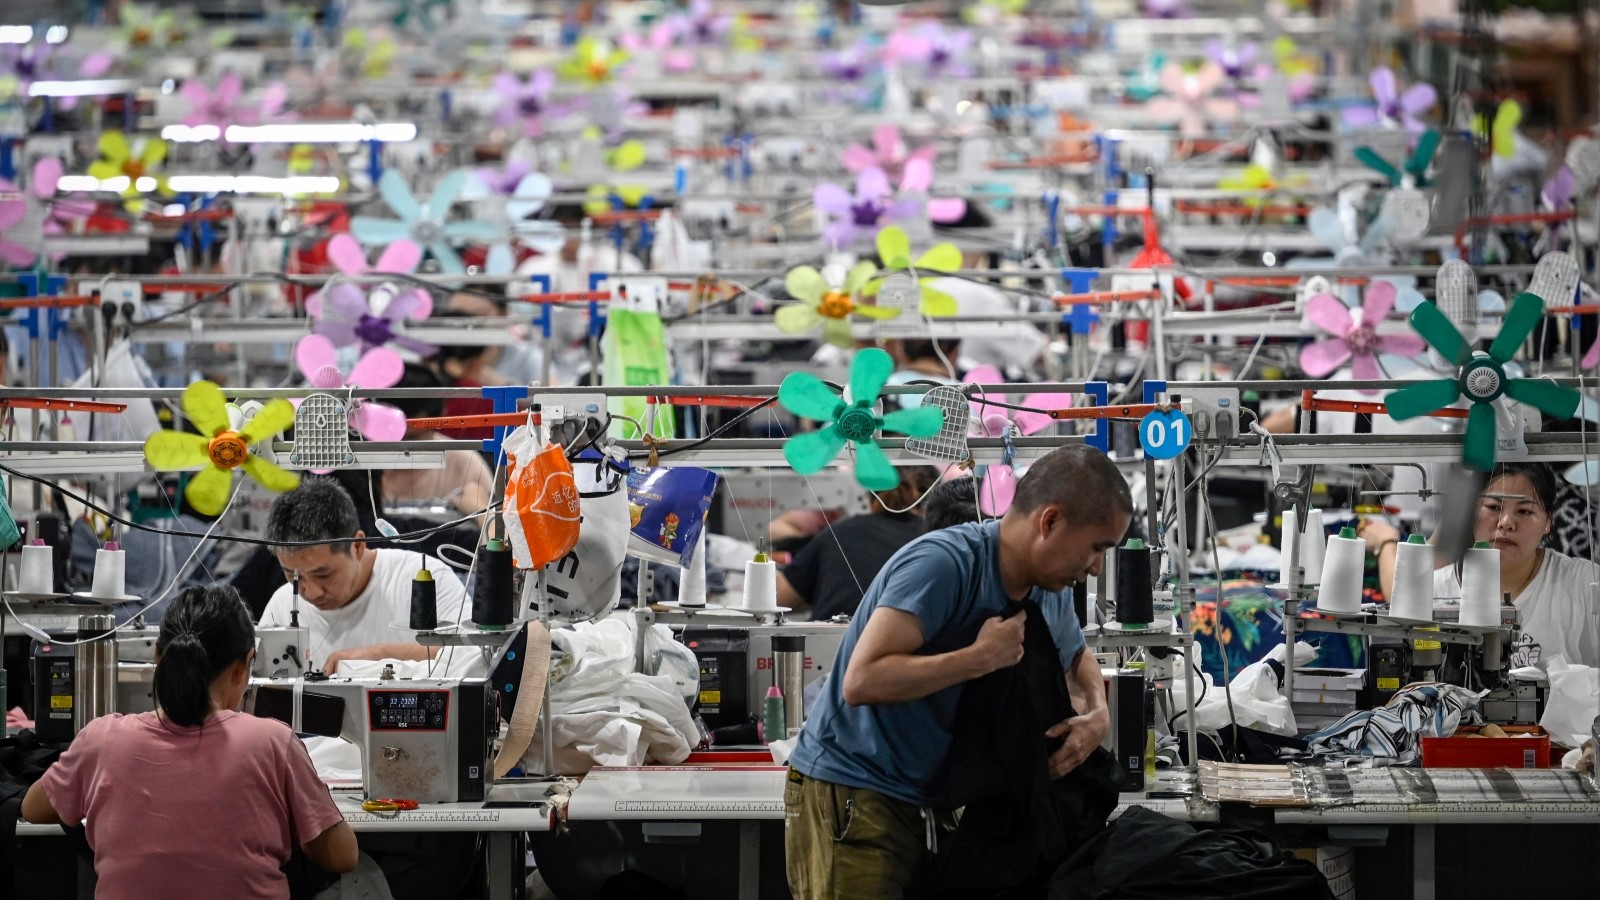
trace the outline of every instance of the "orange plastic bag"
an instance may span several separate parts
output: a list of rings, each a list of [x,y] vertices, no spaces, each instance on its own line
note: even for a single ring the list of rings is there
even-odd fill
[[[568,555],[578,544],[581,520],[579,494],[571,465],[559,444],[545,442],[530,428],[523,426],[512,432],[503,443],[507,456],[508,474],[503,512],[515,566],[522,569],[540,569]]]

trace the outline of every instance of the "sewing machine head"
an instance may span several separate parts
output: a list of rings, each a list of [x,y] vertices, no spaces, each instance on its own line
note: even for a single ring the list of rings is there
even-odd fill
[[[245,697],[245,710],[255,715],[284,721],[298,732],[340,737],[361,748],[365,796],[404,798],[424,802],[452,802],[481,800],[490,777],[491,744],[499,732],[498,699],[485,681],[452,679],[334,678],[323,680],[288,679],[254,680]]]

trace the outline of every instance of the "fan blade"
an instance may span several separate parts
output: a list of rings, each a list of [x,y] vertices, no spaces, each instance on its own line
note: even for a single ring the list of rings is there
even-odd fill
[[[1005,514],[1014,499],[1017,481],[1013,467],[1006,465],[990,465],[978,488],[979,496],[979,510],[984,516],[997,517]]]
[[[828,289],[828,284],[819,271],[811,266],[800,266],[787,272],[784,284],[786,291],[797,300],[802,301],[811,306],[817,306]]]
[[[394,213],[405,223],[409,223],[420,217],[422,210],[402,175],[395,168],[388,168],[383,172],[378,185],[379,193]]]
[[[912,437],[929,437],[939,432],[944,422],[944,411],[936,405],[924,404],[911,409],[899,410],[886,414],[882,419],[882,430],[905,434]]]
[[[167,430],[161,430],[150,436],[144,444],[144,455],[151,467],[158,471],[174,471],[194,468],[208,463],[208,439],[199,435]]]
[[[774,322],[780,330],[788,334],[803,334],[815,330],[822,320],[820,316],[813,307],[800,303],[794,303],[779,307],[774,314]]]
[[[1557,385],[1545,380],[1528,378],[1507,380],[1504,392],[1517,401],[1530,405],[1549,415],[1562,419],[1572,419],[1582,401],[1582,395],[1574,389]]]
[[[264,487],[279,494],[293,490],[300,484],[300,477],[295,473],[286,470],[260,457],[252,455],[246,458],[243,467],[247,474]]]
[[[1434,302],[1425,302],[1417,306],[1410,316],[1410,324],[1424,339],[1446,359],[1457,365],[1464,365],[1471,357],[1471,347],[1449,319]]]
[[[430,317],[433,308],[431,295],[428,291],[419,289],[404,289],[395,294],[384,308],[380,316],[390,322],[399,322],[405,320],[420,320]]]
[[[1393,392],[1385,399],[1389,416],[1396,420],[1404,420],[1421,416],[1446,407],[1455,402],[1460,395],[1459,384],[1453,379],[1440,379],[1422,382]]]
[[[461,193],[470,174],[467,170],[457,169],[448,173],[436,184],[429,198],[427,209],[429,218],[436,222],[443,223],[449,214],[451,208]]]
[[[252,445],[277,434],[293,424],[295,413],[294,407],[287,400],[277,399],[266,404],[239,432],[241,438]]]
[[[784,457],[794,471],[802,475],[814,474],[828,465],[846,445],[847,439],[837,427],[831,425],[820,430],[796,435],[786,441],[783,449]]]
[[[181,405],[184,413],[202,434],[209,437],[228,429],[229,423],[226,402],[218,385],[208,381],[201,381],[191,384],[182,395]]]
[[[858,352],[852,362],[850,373],[850,401],[859,404],[870,404],[874,403],[887,380],[894,371],[894,362],[887,352],[876,348],[867,348]]]
[[[332,366],[337,370],[336,349],[332,341],[323,335],[313,334],[303,337],[296,345],[294,351],[296,363],[302,374],[309,382],[314,381],[319,370],[326,366]]]
[[[1405,171],[1416,179],[1421,180],[1431,165],[1442,138],[1439,132],[1429,129],[1419,137],[1417,147],[1405,164]]]
[[[844,404],[841,397],[814,375],[807,372],[791,372],[781,384],[778,396],[780,404],[796,416],[825,422],[833,420]]]
[[[891,491],[901,483],[898,472],[882,449],[874,440],[856,443],[855,477],[859,484],[872,491]]]
[[[372,441],[401,441],[404,437],[407,426],[405,414],[395,407],[367,400],[359,406],[351,421],[352,426],[366,439]]]
[[[398,354],[386,348],[378,348],[369,351],[361,357],[346,380],[347,384],[359,388],[376,389],[387,388],[397,384],[404,374],[404,363]]]
[[[1357,147],[1354,153],[1356,159],[1383,176],[1393,185],[1399,185],[1402,173],[1370,147]]]
[[[1494,405],[1490,403],[1475,403],[1472,407],[1463,441],[1463,465],[1470,469],[1481,472],[1491,471],[1494,465],[1496,448],[1496,430]]]
[[[400,220],[366,216],[353,216],[350,221],[350,233],[364,244],[375,245],[388,245],[408,237],[410,233],[410,225]]]
[[[226,507],[231,493],[233,478],[232,471],[209,466],[192,477],[185,488],[184,495],[191,507],[203,514],[213,516],[221,514]]]
[[[1510,360],[1532,332],[1543,316],[1544,304],[1541,298],[1531,293],[1523,292],[1516,297],[1502,321],[1501,331],[1489,348],[1489,355],[1501,364]]]

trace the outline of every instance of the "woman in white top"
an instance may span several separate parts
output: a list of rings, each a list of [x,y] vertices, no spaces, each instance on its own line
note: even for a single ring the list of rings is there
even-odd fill
[[[1545,667],[1558,656],[1571,663],[1600,667],[1600,626],[1592,606],[1590,585],[1600,580],[1600,569],[1587,560],[1574,559],[1543,545],[1552,528],[1552,516],[1557,490],[1556,476],[1547,465],[1510,463],[1496,466],[1477,507],[1473,540],[1490,543],[1500,551],[1501,592],[1511,596],[1520,616],[1521,632],[1513,657],[1514,664]],[[1392,594],[1398,530],[1384,521],[1372,520],[1360,532],[1379,564],[1380,581],[1386,597]],[[1462,593],[1459,568],[1440,558],[1434,577],[1435,599],[1459,599]]]

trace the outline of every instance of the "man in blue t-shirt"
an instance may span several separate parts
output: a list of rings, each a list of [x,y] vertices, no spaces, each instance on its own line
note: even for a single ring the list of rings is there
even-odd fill
[[[788,881],[796,900],[900,897],[927,854],[926,790],[949,749],[963,684],[1021,661],[1025,614],[1000,618],[1009,601],[1032,597],[1048,620],[1078,715],[1049,728],[1046,736],[1066,738],[1048,763],[1052,780],[1072,772],[1101,742],[1110,724],[1099,667],[1086,648],[1071,602],[1070,586],[1098,570],[1105,551],[1115,545],[1128,527],[1133,506],[1126,482],[1104,454],[1081,445],[1059,449],[1035,462],[1018,484],[1013,504],[1001,520],[934,531],[906,546],[889,561],[868,590],[842,644],[826,687],[808,718],[792,756],[785,798]]]

